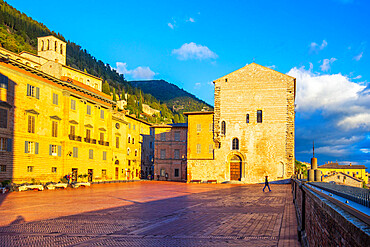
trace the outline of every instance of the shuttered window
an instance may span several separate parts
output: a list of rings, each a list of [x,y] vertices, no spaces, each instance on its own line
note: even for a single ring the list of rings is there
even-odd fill
[[[34,97],[38,99],[39,99],[40,90],[39,88],[29,84],[27,84],[27,96]]]
[[[56,121],[52,121],[52,137],[57,137],[58,135],[58,122]]]
[[[78,147],[73,147],[73,156],[74,158],[78,158]]]
[[[107,160],[107,152],[105,151],[103,151],[103,160]]]
[[[53,104],[58,105],[58,94],[53,93]]]
[[[35,116],[29,115],[28,118],[28,133],[35,133]]]
[[[8,110],[6,109],[0,108],[0,128],[7,128],[8,118]]]
[[[73,99],[71,99],[71,108],[72,110],[76,110],[76,101]]]
[[[93,149],[89,149],[89,159],[93,159]]]
[[[197,153],[200,154],[201,152],[201,144],[197,144]]]

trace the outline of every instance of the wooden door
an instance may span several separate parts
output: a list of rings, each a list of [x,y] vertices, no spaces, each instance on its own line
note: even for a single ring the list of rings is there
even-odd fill
[[[241,178],[241,161],[240,157],[236,156],[233,156],[230,161],[230,180],[240,180]]]
[[[78,169],[76,168],[72,168],[72,182],[77,182]]]
[[[118,180],[119,168],[120,167],[116,167],[115,170],[115,179]]]

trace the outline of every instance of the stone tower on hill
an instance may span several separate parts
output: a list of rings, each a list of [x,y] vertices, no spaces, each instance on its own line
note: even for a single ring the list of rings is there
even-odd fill
[[[215,87],[215,112],[193,112],[185,113],[188,117],[188,181],[195,180],[215,180],[219,182],[236,180],[247,183],[263,182],[265,176],[269,175],[269,180],[277,180],[289,178],[294,174],[294,126],[295,110],[294,106],[296,82],[295,78],[289,76],[260,65],[253,63],[214,81]]]

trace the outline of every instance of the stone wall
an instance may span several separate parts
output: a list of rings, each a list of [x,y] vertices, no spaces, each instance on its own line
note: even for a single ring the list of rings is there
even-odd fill
[[[296,209],[299,235],[301,239],[302,246],[367,246],[370,242],[370,229],[368,225],[333,203],[324,198],[311,190],[300,181],[298,180],[292,180],[292,187],[293,199]]]

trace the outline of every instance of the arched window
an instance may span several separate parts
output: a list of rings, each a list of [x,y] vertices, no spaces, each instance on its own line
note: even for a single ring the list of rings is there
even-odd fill
[[[42,39],[41,44],[42,44],[41,47],[41,51],[45,50],[44,49],[44,41]]]
[[[135,139],[133,137],[132,139],[132,144],[134,144],[135,143]]]
[[[128,139],[128,143],[130,143],[131,137],[129,135]]]
[[[239,142],[238,138],[233,138],[232,143],[232,149],[235,150],[239,150]]]
[[[127,151],[127,155],[130,155],[130,149],[128,147]]]
[[[257,123],[262,123],[262,110],[258,110],[257,113]]]
[[[246,114],[246,123],[249,123],[249,114]]]
[[[221,133],[222,135],[226,135],[226,122],[224,121],[222,121],[221,126]]]
[[[60,53],[63,54],[63,45],[61,43],[60,48]]]
[[[48,40],[47,45],[47,50],[51,49],[50,48],[50,40]]]
[[[116,160],[115,163],[115,165],[119,165],[119,160]]]
[[[135,150],[135,156],[137,156],[138,152],[139,151]]]
[[[55,41],[55,48],[54,48],[56,52],[57,50],[57,41]]]

